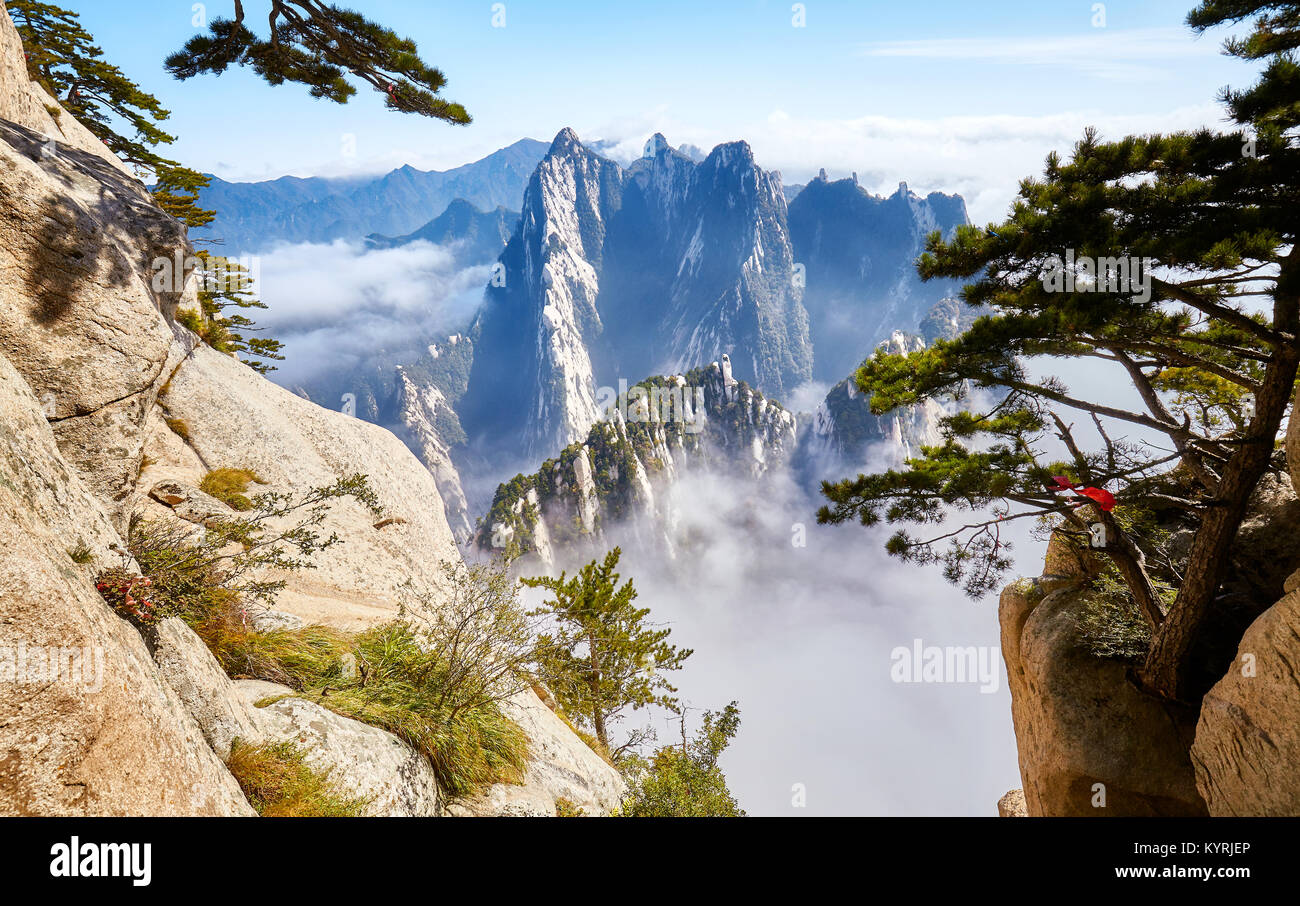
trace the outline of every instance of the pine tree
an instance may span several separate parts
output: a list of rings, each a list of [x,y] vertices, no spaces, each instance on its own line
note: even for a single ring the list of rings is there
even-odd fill
[[[679,669],[693,651],[677,649],[666,641],[672,630],[652,628],[647,619],[650,611],[633,606],[637,593],[631,580],[620,586],[620,575],[615,571],[622,552],[616,547],[601,561],[591,561],[574,576],[540,577],[521,580],[526,587],[547,589],[555,597],[533,614],[554,619],[555,629],[539,636],[538,657],[542,680],[549,685],[565,711],[592,728],[600,746],[613,757],[642,742],[645,734],[635,733],[617,749],[610,748],[609,729],[628,708],[635,710],[654,705],[677,710],[676,690],[661,673]]]
[[[1149,691],[1171,699],[1196,701],[1231,658],[1236,639],[1215,639],[1213,628],[1234,540],[1256,486],[1268,471],[1284,469],[1277,438],[1295,388],[1300,352],[1300,252],[1296,248],[1300,206],[1300,64],[1300,3],[1259,0],[1206,0],[1187,17],[1195,31],[1258,17],[1250,37],[1225,43],[1227,54],[1268,63],[1253,88],[1221,95],[1238,131],[1149,135],[1105,143],[1090,129],[1066,162],[1051,154],[1042,178],[1024,180],[1007,223],[959,229],[951,242],[933,234],[918,265],[922,277],[974,278],[962,296],[981,315],[966,335],[907,356],[875,355],[856,377],[878,413],[926,399],[991,387],[996,403],[943,420],[943,441],[898,469],[823,486],[832,506],[822,508],[819,520],[932,524],[962,510],[979,514],[967,524],[921,536],[898,530],[886,548],[906,560],[941,563],[947,577],[977,597],[994,588],[1011,563],[999,529],[1007,521],[1045,516],[1082,539],[1096,538],[1145,616],[1153,636],[1139,677]],[[1143,538],[1123,530],[1135,512],[1169,508],[1186,513],[1197,525],[1190,553],[1174,572],[1177,595],[1165,606],[1152,579]],[[1142,405],[1104,404],[1043,373],[1062,359],[1087,359],[1127,380]],[[1165,441],[1128,440],[1121,432],[1140,430]]]
[[[437,96],[447,82],[443,73],[422,61],[415,43],[353,11],[313,0],[271,0],[265,38],[248,28],[243,0],[234,0],[234,19],[218,18],[211,21],[207,32],[193,38],[165,60],[166,69],[182,81],[205,73],[221,75],[231,66],[248,66],[274,87],[291,81],[309,86],[311,95],[344,104],[358,92],[348,75],[373,86],[385,96],[388,109],[431,117],[462,126],[472,121],[464,107]]]
[[[237,261],[200,251],[197,256],[202,263],[198,275],[198,297],[202,311],[184,310],[177,316],[180,323],[194,332],[213,349],[239,357],[242,352],[252,357],[240,360],[263,375],[277,369],[269,362],[284,360],[282,342],[271,338],[254,337],[249,334],[261,331],[252,320],[237,312],[227,314],[227,309],[267,309],[256,294],[252,277],[246,268]]]
[[[210,179],[158,154],[153,148],[174,143],[175,138],[158,125],[171,116],[158,100],[130,80],[117,66],[109,64],[76,13],[36,0],[8,0],[7,4],[26,50],[29,77],[40,85],[116,155],[143,175],[153,174],[155,199],[168,213],[192,227],[205,226],[213,220],[215,213],[200,209],[196,203],[199,190],[207,186]]]

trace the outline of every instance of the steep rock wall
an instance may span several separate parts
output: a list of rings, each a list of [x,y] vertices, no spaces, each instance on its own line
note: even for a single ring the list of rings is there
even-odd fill
[[[1205,696],[1191,752],[1198,786],[1213,816],[1300,816],[1300,657],[1300,570],[1284,581],[1284,596],[1251,623],[1242,638],[1230,669]],[[1293,414],[1288,428],[1286,451],[1293,486],[1300,492],[1300,419]],[[1274,527],[1274,534],[1294,537],[1300,523],[1294,517]]]
[[[321,557],[317,569],[292,574],[281,605],[321,622],[358,628],[393,618],[403,581],[437,587],[439,561],[458,557],[434,478],[399,440],[381,428],[318,407],[275,386],[232,358],[215,352],[171,320],[178,306],[195,304],[186,230],[154,205],[146,190],[92,141],[49,142],[39,94],[26,80],[20,45],[7,14],[0,17],[0,113],[25,122],[0,121],[0,433],[0,544],[0,668],[16,681],[0,683],[0,813],[67,815],[247,815],[253,812],[181,695],[165,680],[137,630],[111,612],[94,588],[96,571],[126,562],[122,533],[133,515],[162,515],[167,508],[150,494],[194,509],[216,505],[193,488],[211,468],[255,469],[264,489],[294,494],[359,473],[369,477],[386,519],[348,502],[332,508],[324,528],[344,541]],[[623,788],[621,779],[565,727],[535,721],[528,789],[535,802],[551,804],[576,784],[605,792],[585,802],[593,810],[608,810]],[[102,685],[38,676],[28,652],[85,649],[90,671],[102,666]],[[545,708],[534,695],[522,706]]]
[[[139,633],[110,610],[94,587],[94,565],[74,562],[75,551],[103,565],[122,562],[116,550],[124,546],[103,508],[61,455],[37,399],[6,358],[0,356],[0,603],[0,814],[57,816],[100,815],[252,815],[239,788],[170,687],[161,678]]]

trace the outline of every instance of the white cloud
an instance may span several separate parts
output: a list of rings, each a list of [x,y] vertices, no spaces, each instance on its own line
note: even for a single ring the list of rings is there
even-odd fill
[[[1042,66],[1064,68],[1104,80],[1131,82],[1176,78],[1168,61],[1219,55],[1218,43],[1190,41],[1184,28],[1166,28],[1122,31],[1105,28],[1092,28],[1071,34],[1009,37],[979,37],[893,41],[867,44],[860,49],[863,56],[875,57],[914,58],[988,63],[1015,66]]]
[[[327,244],[283,245],[260,257],[261,296],[269,308],[255,318],[287,346],[287,362],[281,363],[277,381],[290,386],[308,380],[321,370],[345,370],[378,351],[394,352],[418,347],[428,334],[463,328],[479,304],[491,269],[487,266],[458,268],[453,249],[422,242],[387,250],[368,250],[362,244],[340,241]]]
[[[1098,127],[1103,138],[1224,125],[1222,108],[1213,102],[1155,114],[1120,114],[1101,109],[1062,111],[1044,115],[1003,114],[974,116],[908,117],[868,116],[838,119],[814,118],[777,110],[742,130],[761,167],[780,170],[786,184],[805,183],[824,166],[833,179],[857,172],[862,185],[875,193],[890,194],[902,181],[921,194],[933,191],[963,194],[974,222],[1001,220],[1014,198],[1021,179],[1041,173],[1046,155],[1053,150],[1067,154],[1088,125]],[[738,138],[675,120],[658,110],[642,118],[640,128],[630,135],[608,130],[592,133],[613,142],[623,155],[638,156],[648,136],[659,130],[675,145],[688,142],[707,148]]]
[[[775,474],[761,484],[695,471],[677,480],[660,503],[674,514],[676,538],[688,539],[672,562],[641,546],[646,534],[630,524],[612,528],[609,540],[625,550],[619,572],[633,579],[652,621],[672,627],[672,644],[696,649],[683,671],[670,677],[697,723],[701,709],[719,710],[735,698],[742,711],[742,730],[722,761],[730,786],[744,808],[757,815],[993,815],[1000,795],[1019,784],[1009,699],[1000,657],[996,595],[973,605],[933,570],[907,565],[887,556],[881,547],[889,529],[815,525],[814,511],[821,501],[807,495],[787,474]],[[907,685],[890,680],[891,652],[920,638],[927,645],[987,648],[997,659],[997,693],[985,694],[974,684]],[[807,809],[791,807],[792,785],[807,787]],[[664,742],[677,738],[660,714],[652,723]],[[806,532],[807,546],[795,546],[795,522]]]

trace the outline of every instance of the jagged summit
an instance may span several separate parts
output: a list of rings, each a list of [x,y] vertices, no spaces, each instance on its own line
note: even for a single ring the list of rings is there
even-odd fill
[[[789,203],[788,224],[796,258],[806,269],[807,288],[803,300],[810,316],[812,342],[815,354],[814,377],[832,383],[855,370],[864,353],[898,329],[916,331],[932,305],[960,289],[951,281],[922,282],[915,270],[915,259],[924,249],[925,238],[936,228],[948,235],[968,220],[963,199],[938,193],[921,198],[903,181],[890,197],[874,195],[852,178],[830,181],[823,170]]]
[[[553,141],[548,152],[548,156],[556,156],[576,150],[585,150],[576,132],[570,127],[564,127],[558,132]]]
[[[665,136],[661,133],[656,132],[645,144],[644,157],[653,157],[665,151],[672,150]]]
[[[717,145],[707,157],[702,166],[728,167],[733,168],[752,167],[756,166],[755,159],[751,146],[745,140],[738,140]]]
[[[503,285],[490,287],[477,328],[480,333],[465,409],[466,431],[503,442],[522,433],[527,452],[547,457],[585,434],[596,418],[596,389],[634,374],[687,370],[730,354],[738,377],[778,395],[809,379],[812,354],[785,222],[785,204],[779,175],[760,169],[746,141],[719,144],[700,164],[674,148],[658,133],[645,146],[652,153],[625,168],[585,147],[571,128],[561,130],[528,184],[521,222],[502,255]]]

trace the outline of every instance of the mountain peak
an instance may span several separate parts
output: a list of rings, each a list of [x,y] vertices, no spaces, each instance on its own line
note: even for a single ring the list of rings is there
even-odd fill
[[[582,144],[576,132],[570,127],[564,127],[555,137],[548,153],[554,155],[572,152],[582,148]]]
[[[647,142],[644,149],[644,157],[653,157],[666,150],[672,150],[665,136],[661,133],[656,132]]]
[[[756,164],[753,152],[747,141],[742,140],[717,145],[708,157],[708,161],[713,162],[715,166],[724,167],[752,167]]]

